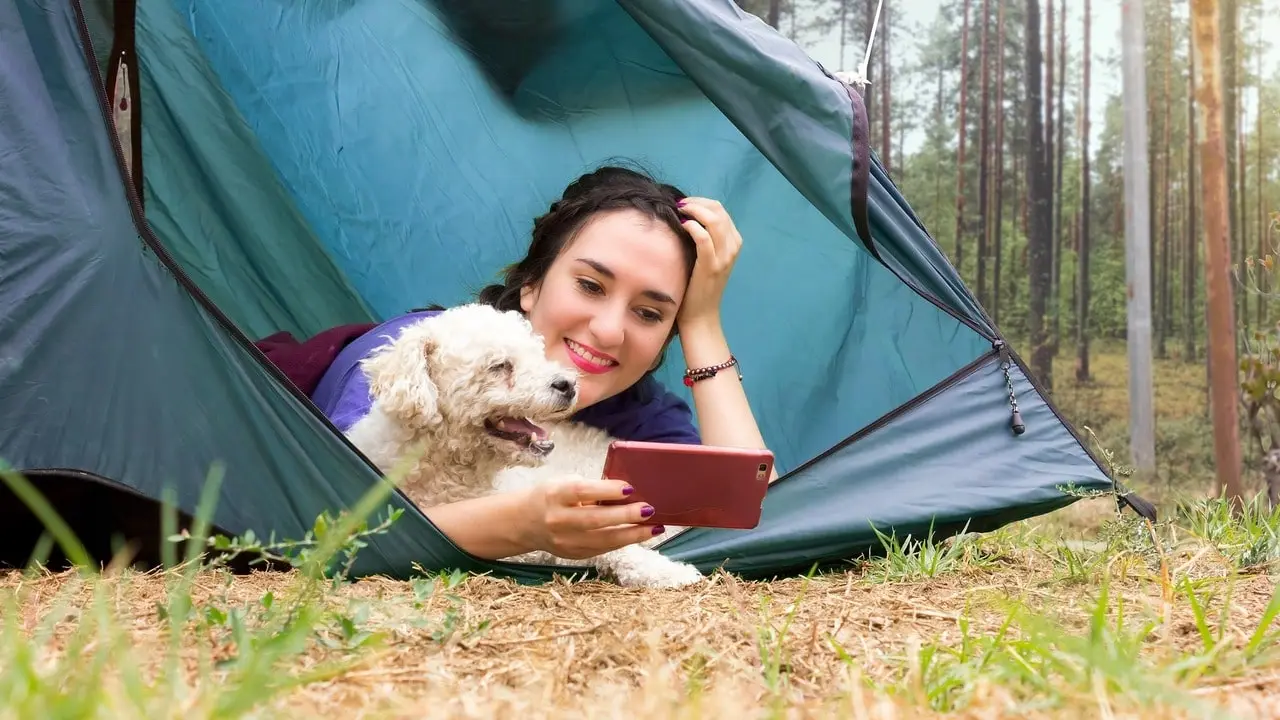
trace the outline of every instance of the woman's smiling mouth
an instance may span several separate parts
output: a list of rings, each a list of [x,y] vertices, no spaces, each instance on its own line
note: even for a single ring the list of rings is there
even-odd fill
[[[600,353],[570,339],[566,338],[564,341],[570,358],[577,367],[583,371],[592,374],[599,374],[607,372],[619,364],[617,360],[607,355]]]

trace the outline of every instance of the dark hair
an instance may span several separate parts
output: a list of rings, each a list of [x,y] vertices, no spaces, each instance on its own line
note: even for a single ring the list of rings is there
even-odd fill
[[[695,242],[683,226],[677,203],[685,196],[677,187],[659,182],[641,171],[609,165],[579,177],[566,188],[560,199],[552,203],[548,211],[534,220],[531,242],[525,257],[505,269],[502,283],[487,286],[478,293],[478,301],[503,310],[521,310],[520,299],[522,287],[539,285],[553,263],[569,242],[593,216],[601,212],[629,209],[636,210],[653,219],[663,222],[678,237],[685,263],[686,282],[691,276],[697,255]],[[661,364],[666,348],[665,344],[657,361]],[[674,324],[667,343],[676,335]]]

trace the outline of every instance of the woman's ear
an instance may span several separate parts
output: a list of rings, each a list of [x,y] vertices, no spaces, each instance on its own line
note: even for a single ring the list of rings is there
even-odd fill
[[[520,308],[526,314],[530,312],[537,298],[538,290],[529,284],[521,286],[520,293]]]

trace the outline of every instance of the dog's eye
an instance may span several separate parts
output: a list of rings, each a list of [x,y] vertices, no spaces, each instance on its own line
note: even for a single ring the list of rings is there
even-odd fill
[[[492,373],[503,373],[510,372],[513,368],[512,363],[506,360],[492,364],[488,369]]]

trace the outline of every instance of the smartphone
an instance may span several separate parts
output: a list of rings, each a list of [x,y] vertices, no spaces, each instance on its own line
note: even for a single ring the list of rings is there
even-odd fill
[[[655,514],[644,520],[642,524],[737,529],[752,529],[758,525],[774,464],[774,456],[769,450],[699,445],[615,440],[609,446],[603,470],[603,477],[628,482],[636,491],[625,500],[609,501],[605,504],[623,504],[640,501],[655,507]]]

